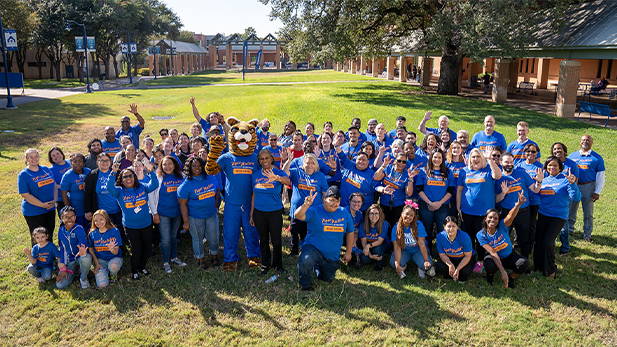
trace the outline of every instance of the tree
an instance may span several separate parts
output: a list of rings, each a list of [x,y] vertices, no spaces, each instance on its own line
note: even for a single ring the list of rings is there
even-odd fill
[[[280,19],[285,25],[283,34],[288,41],[286,49],[293,59],[299,59],[308,53],[326,60],[344,60],[361,54],[367,56],[387,56],[395,49],[402,51],[440,50],[442,54],[441,69],[438,94],[458,94],[458,75],[463,57],[470,56],[473,61],[480,61],[497,51],[500,56],[510,58],[522,57],[527,46],[532,43],[539,24],[538,18],[556,18],[555,23],[560,23],[559,19],[570,1],[552,0],[383,0],[370,1],[358,0],[325,0],[317,2],[312,0],[259,0],[272,6],[271,17]]]
[[[199,42],[193,38],[193,32],[184,30],[183,30],[181,31],[180,31],[176,39],[176,41],[178,41],[190,43],[195,44]]]
[[[245,39],[251,36],[252,35],[256,35],[256,29],[250,26],[246,28],[244,34],[241,36]]]
[[[38,18],[33,8],[26,1],[20,0],[0,0],[0,14],[2,17],[4,28],[10,28],[16,30],[18,42],[18,50],[7,52],[7,59],[8,69],[10,73],[13,60],[16,60],[19,72],[23,74],[25,70],[26,53],[33,43],[34,31],[37,25]]]

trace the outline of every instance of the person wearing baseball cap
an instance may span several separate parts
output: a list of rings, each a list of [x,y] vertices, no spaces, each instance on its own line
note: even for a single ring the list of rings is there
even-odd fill
[[[339,206],[341,197],[338,187],[332,185],[322,196],[322,205],[311,206],[317,194],[316,192],[306,197],[303,204],[295,211],[294,218],[308,223],[308,231],[302,249],[298,264],[299,284],[304,291],[312,291],[311,282],[312,278],[311,273],[315,273],[318,279],[328,282],[332,281],[339,266],[339,258],[343,239],[340,234],[346,234],[346,251],[343,260],[346,264],[351,259],[354,239],[354,229],[352,219],[348,211]]]

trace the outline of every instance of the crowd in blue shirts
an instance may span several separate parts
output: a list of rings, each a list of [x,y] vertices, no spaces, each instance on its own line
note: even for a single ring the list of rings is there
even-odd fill
[[[592,150],[593,138],[587,134],[581,138],[580,149],[568,154],[566,145],[556,141],[543,161],[538,144],[528,138],[529,126],[524,120],[517,124],[517,138],[508,144],[504,135],[497,131],[495,117],[485,116],[484,129],[471,136],[466,130],[452,131],[447,116],[440,116],[436,128],[426,127],[433,114],[427,111],[417,128],[425,137],[417,144],[418,134],[407,129],[405,116],[396,118],[396,128],[389,131],[375,119],[370,119],[363,133],[361,119],[355,117],[347,129],[336,131],[328,121],[319,135],[313,123],[306,123],[303,134],[292,120],[287,122],[281,134],[271,133],[269,119],[261,120],[256,128],[257,144],[253,156],[238,156],[225,149],[217,162],[223,172],[210,177],[205,170],[211,135],[228,135],[229,127],[218,111],[202,119],[192,97],[191,101],[196,123],[191,125],[189,134],[166,128],[159,130],[160,142],[149,135],[139,140],[146,123],[133,103],[129,110],[139,122],[131,127],[129,116],[122,117],[120,131],[106,126],[102,140],[94,139],[88,144],[88,156],[73,152],[68,159],[60,147],[52,147],[48,152],[49,167],[40,164],[38,150],[29,148],[25,153],[26,167],[18,174],[18,190],[23,198],[21,209],[29,228],[33,247],[24,251],[30,262],[27,271],[42,282],[51,279],[54,267],[58,268],[57,286],[64,289],[79,274],[81,288],[89,288],[88,273],[92,268],[97,286],[104,287],[115,281],[125,255],[130,255],[131,280],[150,275],[147,262],[158,244],[164,272],[172,274],[172,266],[187,266],[178,256],[178,242],[184,230],[190,234],[194,259],[200,268],[219,267],[219,243],[223,243],[225,265],[238,262],[238,235],[231,230],[243,228],[249,268],[260,267],[262,276],[272,270],[287,273],[283,266],[283,219],[290,218],[291,256],[298,256],[299,286],[311,291],[311,275],[326,281],[334,280],[343,244],[345,262],[351,262],[357,268],[371,264],[379,272],[389,263],[400,278],[406,277],[411,264],[421,278],[438,275],[464,283],[474,272],[483,273],[490,284],[497,273],[507,287],[513,287],[517,276],[536,270],[553,279],[557,273],[555,241],[560,239],[559,253],[568,255],[579,204],[584,210],[582,240],[591,241],[593,226],[593,204],[599,199],[605,182],[604,158]],[[220,203],[225,200],[222,239],[219,224]],[[57,248],[53,240],[57,216],[62,221],[57,232]],[[225,266],[227,272],[238,268]]]

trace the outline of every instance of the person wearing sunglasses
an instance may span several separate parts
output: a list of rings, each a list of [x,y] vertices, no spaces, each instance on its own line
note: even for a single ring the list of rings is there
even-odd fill
[[[130,109],[127,111],[135,115],[139,123],[133,126],[130,125],[130,118],[127,116],[123,116],[121,119],[121,129],[118,130],[115,135],[115,138],[119,139],[122,136],[129,136],[136,148],[139,149],[139,137],[145,127],[145,121],[143,117],[138,113],[137,109],[137,105],[134,103],[129,105]]]
[[[153,166],[149,161],[145,161],[144,165],[150,176],[150,181],[146,183],[140,183],[133,169],[129,168],[123,170],[119,170],[121,164],[115,163],[112,167],[112,172],[107,182],[106,190],[118,201],[123,214],[122,223],[124,227],[131,246],[131,271],[133,280],[139,280],[139,273],[146,276],[151,273],[146,269],[146,265],[151,253],[153,236],[152,219],[148,206],[148,194],[152,192],[158,188],[159,182],[155,172]]]
[[[380,206],[385,215],[385,219],[390,226],[396,224],[405,205],[405,198],[413,194],[413,177],[417,174],[407,167],[407,158],[404,153],[398,153],[394,160],[389,155],[384,158],[383,163],[375,173],[373,179],[381,185],[376,188],[377,192],[382,193],[379,200]]]
[[[532,179],[536,179],[537,171],[539,169],[543,169],[543,166],[541,162],[537,160],[537,156],[540,152],[539,147],[533,143],[528,143],[524,148],[525,160],[514,167],[525,170]],[[531,238],[532,248],[535,237],[537,219],[540,201],[540,196],[537,194],[530,194],[529,199],[529,234]]]

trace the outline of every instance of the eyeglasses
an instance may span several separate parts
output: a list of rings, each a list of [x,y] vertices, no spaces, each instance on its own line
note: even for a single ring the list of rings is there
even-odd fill
[[[361,204],[362,202],[363,201],[359,201],[355,200],[357,201],[352,200],[351,203],[354,204]]]
[[[524,153],[528,153],[535,154],[538,152],[536,151],[527,151]]]
[[[108,163],[112,161],[108,159],[107,159],[99,159],[98,162],[103,163]]]
[[[123,174],[122,179],[127,179],[135,177],[131,174],[129,175],[124,175]]]
[[[396,162],[399,163],[405,164],[408,162],[405,160],[397,159]]]
[[[167,133],[164,133],[160,134],[160,136],[169,136],[169,134]]]
[[[68,215],[62,216],[61,220],[62,219],[72,220],[76,219],[76,215],[74,214],[70,215]]]
[[[121,123],[130,123],[130,121],[128,120],[122,120]]]
[[[369,216],[378,216],[381,214],[378,212],[373,212],[369,213]]]
[[[501,156],[501,154],[492,154],[492,157],[495,158],[500,158]]]

